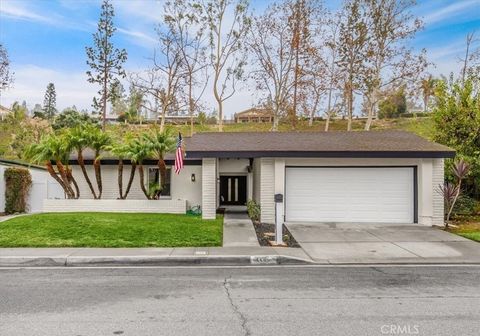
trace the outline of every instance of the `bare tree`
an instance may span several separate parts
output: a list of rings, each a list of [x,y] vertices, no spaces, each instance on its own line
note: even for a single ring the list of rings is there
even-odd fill
[[[346,103],[346,110],[348,121],[346,130],[351,131],[354,106],[354,95],[356,91],[360,89],[362,83],[365,76],[368,40],[368,31],[366,14],[362,5],[362,0],[352,0],[345,3],[342,9],[342,19],[340,25],[339,38],[338,59],[337,64],[344,78],[343,85],[344,99]]]
[[[153,108],[147,104],[142,104],[142,106],[158,115],[158,110],[160,113],[160,131],[163,131],[165,124],[165,119],[173,107],[178,107],[178,98],[180,94],[181,86],[181,82],[184,77],[184,73],[182,69],[183,58],[181,52],[178,47],[177,37],[173,32],[169,30],[165,32],[159,27],[157,30],[159,42],[159,56],[156,50],[152,58],[153,66],[143,74],[137,74],[132,77],[132,83],[142,94],[151,96],[156,103]]]
[[[181,66],[184,81],[187,87],[186,92],[186,99],[190,120],[190,134],[193,135],[194,131],[194,114],[198,109],[199,103],[208,83],[208,73],[206,70],[208,63],[206,62],[205,31],[205,25],[200,19],[201,12],[195,3],[187,3],[182,0],[173,0],[167,2],[164,7],[165,11],[164,20],[173,36],[177,36],[174,40],[182,59]]]
[[[331,119],[334,114],[338,112],[339,103],[337,105],[338,95],[333,94],[339,89],[340,77],[340,71],[337,65],[339,53],[338,51],[339,47],[339,35],[341,15],[336,13],[328,19],[326,26],[326,31],[324,45],[325,55],[323,58],[325,62],[325,67],[327,71],[326,78],[328,82],[327,92],[327,105],[325,113],[326,119],[324,131],[328,131]]]
[[[324,15],[321,2],[313,0],[292,0],[287,3],[291,9],[291,13],[288,19],[289,24],[291,25],[292,33],[291,41],[294,52],[294,80],[292,106],[290,116],[291,125],[295,129],[297,118],[297,107],[300,105],[305,106],[306,102],[300,100],[306,98],[305,91],[305,83],[311,79],[305,79],[306,73],[313,74],[309,70],[310,66],[315,63],[312,59],[315,54],[320,55],[318,50],[315,49],[319,47],[313,45],[320,32],[321,22],[320,18]],[[318,26],[313,23],[320,23]]]
[[[364,88],[366,107],[368,117],[365,126],[365,130],[369,130],[377,111],[377,106],[382,94],[382,90],[388,86],[397,86],[408,81],[416,82],[427,66],[423,50],[420,54],[416,55],[406,46],[406,42],[413,37],[423,26],[422,22],[411,13],[411,9],[415,4],[415,0],[363,0],[361,6],[365,7],[366,16],[368,20],[367,24],[368,32],[368,54],[369,62]]]
[[[237,82],[243,77],[243,70],[245,63],[245,53],[242,53],[245,36],[250,28],[251,20],[248,15],[248,0],[205,0],[201,3],[202,15],[202,19],[206,24],[208,29],[211,52],[210,59],[213,70],[213,92],[217,105],[218,118],[217,119],[219,131],[223,131],[223,102],[235,95]],[[229,10],[233,11],[233,15],[230,19],[225,16]]]
[[[466,37],[466,45],[465,54],[464,58],[459,60],[462,62],[461,79],[462,83],[464,83],[467,75],[472,72],[479,71],[480,69],[480,64],[477,63],[480,61],[480,47],[475,50],[472,50],[473,44],[479,40],[475,36],[475,32],[469,32]],[[473,62],[473,67],[472,65]]]
[[[8,53],[4,45],[0,44],[0,93],[11,85],[13,81],[12,73],[10,71],[10,61],[8,55]]]
[[[288,18],[291,14],[289,5],[285,3],[281,4],[273,4],[268,7],[263,15],[254,18],[251,31],[248,40],[248,46],[252,51],[254,62],[258,67],[253,72],[253,76],[259,89],[267,92],[267,99],[271,106],[273,114],[273,121],[272,130],[277,131],[281,116],[285,115],[293,86],[295,52],[291,40],[293,32],[292,27],[288,22]]]

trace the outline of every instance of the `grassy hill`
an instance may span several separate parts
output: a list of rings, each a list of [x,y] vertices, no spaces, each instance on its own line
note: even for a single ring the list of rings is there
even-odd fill
[[[375,121],[371,129],[376,130],[393,129],[409,131],[415,133],[428,139],[432,139],[433,135],[433,123],[430,117],[424,117],[420,118],[406,118],[382,120]],[[234,123],[234,124],[224,124],[224,131],[229,132],[266,131],[270,131],[272,125],[268,123]],[[279,127],[279,131],[323,131],[325,126],[325,121],[317,121],[311,126],[308,125],[308,121],[299,121],[296,128],[293,130],[290,124],[282,123]],[[335,120],[330,123],[330,131],[347,130],[347,120]],[[195,125],[195,132],[214,132],[218,130],[217,125]],[[364,130],[365,120],[354,120],[352,125],[354,130]],[[188,135],[191,128],[187,125],[175,126],[184,134]]]
[[[424,117],[420,118],[405,118],[382,120],[375,121],[371,130],[380,129],[394,129],[410,131],[431,140],[433,136],[433,123],[430,117]],[[18,130],[18,125],[12,125],[6,122],[0,122],[0,157],[12,159],[20,159],[11,152],[10,144],[15,134]],[[263,131],[268,132],[271,128],[271,124],[267,123],[233,123],[224,125],[224,131],[229,132]],[[311,126],[308,125],[308,121],[300,120],[297,124],[296,131],[323,131],[325,126],[325,121],[317,121]],[[330,131],[342,130],[346,130],[347,124],[347,120],[335,120],[330,123]],[[217,125],[195,125],[195,132],[214,132],[218,130]],[[359,131],[364,129],[365,120],[353,120],[353,129]],[[176,128],[186,136],[190,134],[190,125],[177,125]],[[279,127],[279,131],[292,131],[291,125],[286,123],[281,123]],[[125,127],[119,123],[115,125],[108,125],[108,128],[115,132],[115,129]],[[129,126],[132,127],[149,127],[146,125],[141,126]]]

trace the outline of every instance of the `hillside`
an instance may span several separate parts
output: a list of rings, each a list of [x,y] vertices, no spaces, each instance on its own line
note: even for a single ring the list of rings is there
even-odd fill
[[[427,117],[421,118],[407,118],[383,120],[379,120],[374,122],[372,129],[394,129],[410,131],[428,139],[432,139],[433,125],[431,118]],[[18,130],[18,125],[14,126],[4,121],[0,123],[0,157],[12,159],[19,159],[19,157],[13,153],[10,145],[15,134]],[[224,131],[229,132],[263,131],[268,132],[271,128],[271,124],[263,123],[233,123],[224,125]],[[323,131],[325,126],[325,121],[316,121],[313,126],[308,126],[308,121],[299,121],[295,130],[300,131]],[[330,131],[341,130],[346,130],[347,120],[335,120],[330,123]],[[216,125],[195,125],[195,132],[214,132],[218,129]],[[365,120],[353,120],[353,129],[359,131],[364,130]],[[190,125],[177,125],[176,128],[185,136],[190,135]],[[289,131],[293,130],[289,124],[281,123],[279,129],[281,131]],[[116,129],[125,127],[121,124],[108,125],[109,129],[115,132]],[[136,127],[141,128],[149,127],[146,125]]]

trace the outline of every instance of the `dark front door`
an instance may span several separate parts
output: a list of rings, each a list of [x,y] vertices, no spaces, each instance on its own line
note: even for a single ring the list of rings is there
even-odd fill
[[[246,176],[220,176],[220,205],[245,205],[247,196],[246,186],[247,182]]]

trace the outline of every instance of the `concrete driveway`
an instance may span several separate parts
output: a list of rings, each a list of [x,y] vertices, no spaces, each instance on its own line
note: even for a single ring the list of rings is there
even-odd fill
[[[295,224],[290,223],[286,226],[306,253],[315,261],[319,263],[424,263],[480,263],[480,243],[443,231],[437,228],[413,224],[400,225],[396,224],[333,224],[329,223]]]

